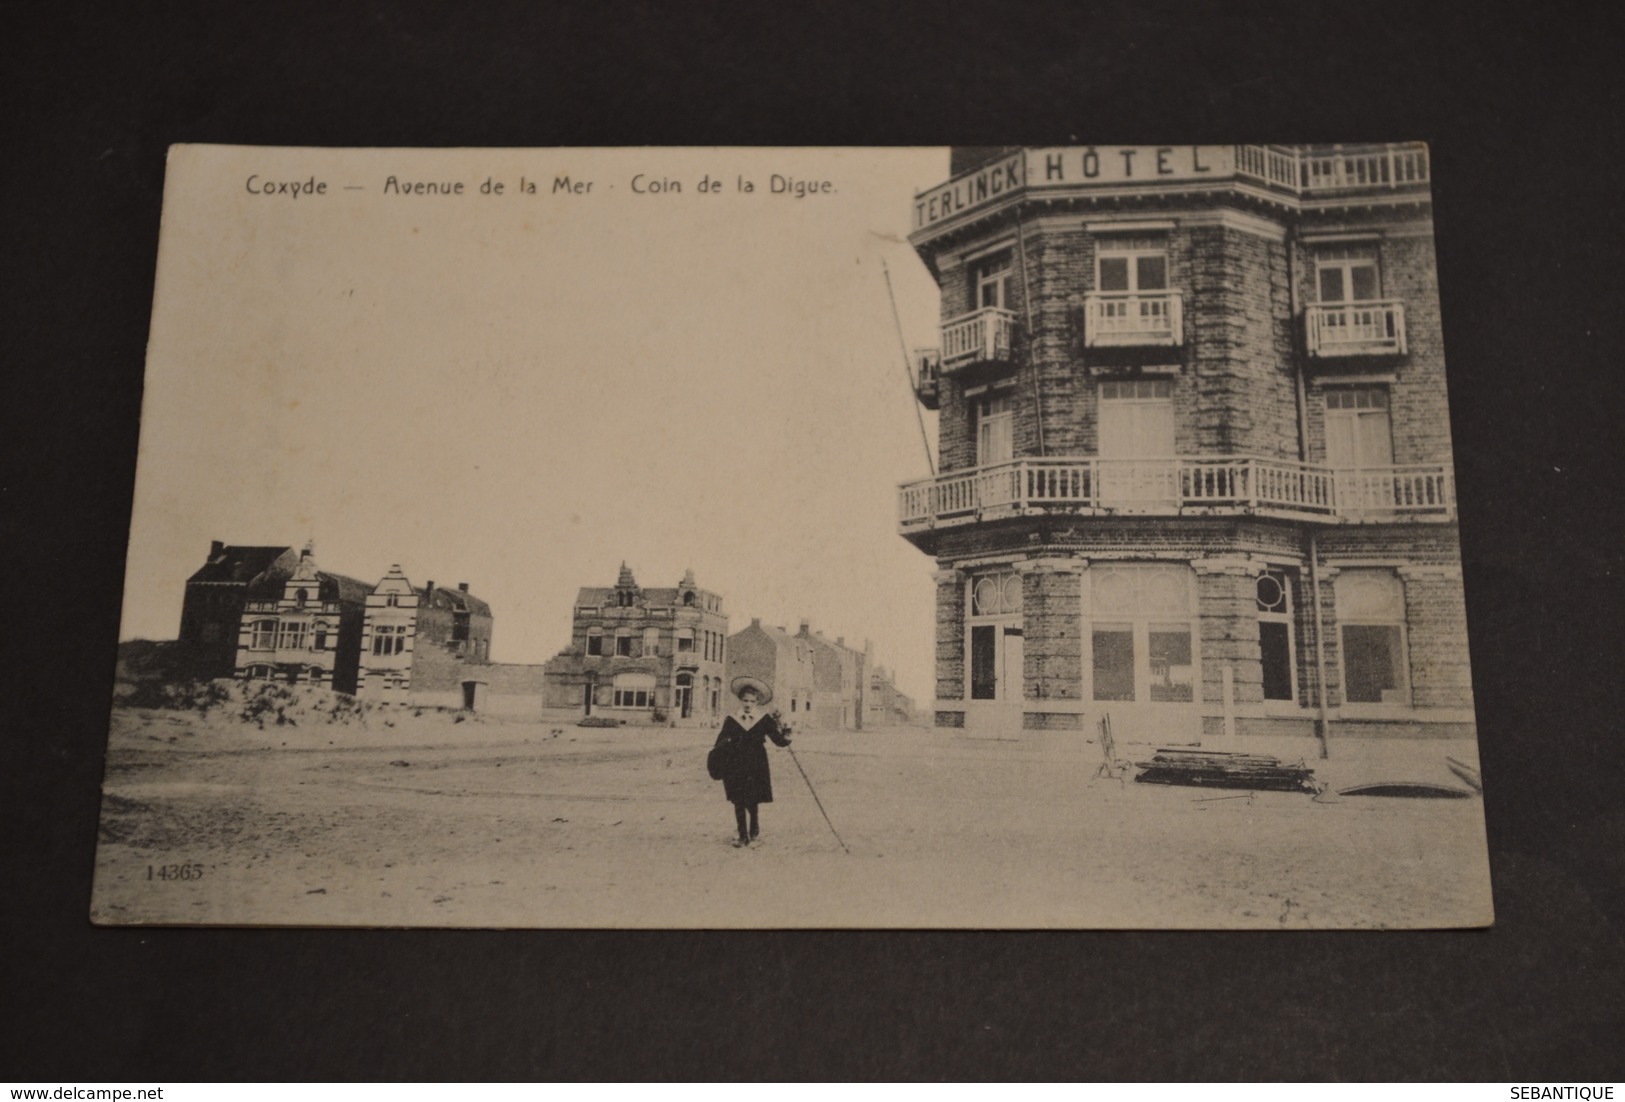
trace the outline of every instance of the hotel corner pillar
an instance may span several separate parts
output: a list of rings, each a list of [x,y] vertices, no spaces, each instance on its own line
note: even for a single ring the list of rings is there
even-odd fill
[[[1029,730],[1082,730],[1084,723],[1082,584],[1087,561],[1067,556],[1019,560],[1013,564],[1023,581],[1024,678],[1023,727]]]
[[[1240,557],[1215,556],[1193,560],[1192,565],[1197,577],[1202,677],[1202,742],[1204,746],[1234,746],[1237,733],[1236,710],[1263,704],[1263,682],[1255,579],[1265,564]]]
[[[933,576],[936,586],[935,670],[936,726],[962,728],[965,722],[965,577],[959,570],[948,569],[935,572]]]

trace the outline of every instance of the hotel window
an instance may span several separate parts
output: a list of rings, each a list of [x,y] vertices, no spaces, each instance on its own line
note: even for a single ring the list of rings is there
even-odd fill
[[[1263,571],[1256,577],[1255,586],[1259,625],[1263,694],[1265,700],[1294,701],[1293,680],[1292,613],[1290,581],[1285,571],[1271,568]]]
[[[391,594],[386,597],[386,607],[399,607],[399,595],[395,594]]]
[[[323,650],[327,649],[327,641],[329,633],[329,625],[325,622],[317,622],[314,626],[314,649],[319,650]]]
[[[382,624],[374,626],[372,645],[372,654],[379,656],[386,656],[399,654],[404,652],[405,626]]]
[[[1156,564],[1093,565],[1089,570],[1090,626],[1094,699],[1098,701],[1127,701],[1185,703],[1195,700],[1195,575],[1188,566]]]
[[[586,655],[591,656],[602,656],[604,652],[602,630],[595,627],[588,630],[586,641]]]
[[[1376,246],[1366,245],[1323,248],[1316,253],[1316,267],[1318,302],[1325,304],[1371,301],[1381,298],[1380,278]]]
[[[251,630],[250,649],[257,650],[269,650],[274,648],[277,629],[277,620],[259,620],[253,622]]]
[[[617,633],[615,640],[615,655],[621,657],[631,657],[633,640],[629,632],[622,631]]]
[[[613,683],[613,708],[642,708],[651,707],[654,701],[655,679],[653,675],[641,673],[623,673],[616,676]]]
[[[1335,590],[1342,645],[1345,702],[1406,704],[1410,702],[1406,645],[1404,584],[1392,571],[1379,569],[1345,569],[1336,577]]]
[[[676,634],[676,649],[678,653],[692,653],[695,648],[695,639],[693,629],[684,628],[678,630]]]
[[[1012,269],[1011,254],[1007,251],[977,262],[972,267],[974,302],[973,309],[997,308],[1002,309],[1009,307],[1009,285]]]
[[[1383,385],[1328,388],[1325,394],[1326,417],[1325,422],[1327,465],[1337,470],[1356,470],[1366,468],[1392,466],[1394,462],[1388,391]]]
[[[648,628],[643,631],[642,655],[646,657],[654,657],[658,655],[659,628]]]
[[[453,624],[452,641],[467,641],[469,637],[470,615],[467,611],[455,611]]]
[[[320,686],[324,683],[325,677],[325,671],[319,667],[313,666],[308,668],[306,676],[309,683],[315,686]]]
[[[277,643],[278,649],[306,649],[307,643],[308,623],[303,621],[290,621],[281,624]]]
[[[309,591],[304,588],[298,588],[295,595],[296,606],[302,608],[306,605],[309,598]]]
[[[982,466],[1004,462],[1013,458],[1013,433],[1014,419],[1012,398],[1005,396],[989,396],[976,400],[974,408],[976,421],[977,463]]]
[[[273,671],[271,666],[263,664],[256,664],[248,667],[246,673],[246,677],[251,680],[268,680],[272,678]]]
[[[1167,245],[1165,236],[1141,236],[1102,237],[1098,240],[1096,262],[1096,290],[1103,292],[1165,291],[1169,287]]]

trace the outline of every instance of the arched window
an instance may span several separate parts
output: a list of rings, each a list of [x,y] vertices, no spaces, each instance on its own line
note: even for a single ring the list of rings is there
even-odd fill
[[[303,608],[307,604],[309,597],[309,590],[304,588],[300,588],[296,590],[295,598],[297,607]]]
[[[1255,579],[1256,598],[1259,626],[1263,697],[1267,700],[1294,701],[1291,579],[1285,570],[1267,567]]]

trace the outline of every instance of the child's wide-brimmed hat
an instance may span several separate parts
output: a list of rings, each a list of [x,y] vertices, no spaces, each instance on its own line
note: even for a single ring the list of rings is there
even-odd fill
[[[773,693],[771,687],[761,680],[752,676],[742,675],[734,678],[730,684],[730,690],[737,697],[747,689],[754,690],[758,695],[759,703],[764,705],[772,701]]]

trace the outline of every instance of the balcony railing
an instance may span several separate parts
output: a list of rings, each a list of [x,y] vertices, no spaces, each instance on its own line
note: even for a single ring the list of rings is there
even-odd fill
[[[995,308],[984,308],[942,323],[941,371],[948,372],[977,363],[1008,361],[1010,357],[1015,316],[1011,311]]]
[[[1336,190],[1365,190],[1425,183],[1430,179],[1426,145],[1389,145],[1379,149],[1356,152],[1303,152],[1300,159],[1301,171],[1300,186],[1305,193]]]
[[[1270,183],[1296,190],[1300,180],[1299,154],[1296,150],[1275,146],[1240,145],[1236,147],[1236,168],[1239,175],[1252,176]]]
[[[1372,521],[1454,516],[1453,476],[1445,465],[1414,465],[1342,470],[1285,460],[1250,457],[1184,457],[1125,460],[1053,457],[1015,460],[902,485],[899,492],[899,523],[904,534],[988,518],[1044,512],[1173,515],[1184,513],[1277,513],[1335,521]]]
[[[912,354],[915,376],[915,386],[918,399],[926,408],[934,410],[938,408],[940,396],[940,380],[942,359],[940,350],[935,348],[916,348]]]
[[[1347,356],[1402,355],[1407,352],[1404,307],[1400,300],[1372,301],[1309,305],[1305,312],[1306,343],[1309,354],[1321,358]]]
[[[1182,295],[1177,290],[1135,292],[1091,292],[1084,295],[1086,344],[1090,347],[1157,346],[1177,346],[1183,344],[1182,311]]]

